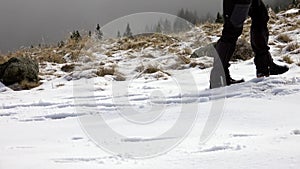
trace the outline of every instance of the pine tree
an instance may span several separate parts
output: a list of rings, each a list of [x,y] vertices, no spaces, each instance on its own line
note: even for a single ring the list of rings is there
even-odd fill
[[[171,23],[168,19],[165,19],[164,24],[163,28],[164,26],[164,31],[168,33],[172,32],[172,28]]]
[[[81,40],[82,39],[80,34],[78,30],[77,31],[73,31],[71,34],[70,39],[77,41]]]
[[[77,40],[80,40],[81,38],[81,36],[78,30],[76,32],[76,36]]]
[[[175,21],[173,26],[173,30],[176,32],[186,31],[190,29],[189,21],[187,17],[188,11],[186,10],[185,12],[183,8],[182,7],[178,13],[177,12],[177,17]]]
[[[103,38],[103,34],[101,30],[101,28],[99,24],[98,23],[95,31],[95,34],[97,39],[100,40]]]
[[[214,22],[219,23],[223,23],[224,22],[223,17],[218,11],[216,21]]]
[[[133,37],[133,35],[131,31],[130,24],[128,23],[125,31],[123,36],[125,37],[129,37],[129,38]]]
[[[161,33],[162,32],[162,28],[160,23],[160,21],[156,27],[156,31],[157,33]]]
[[[209,11],[206,16],[206,21],[211,23],[212,21],[213,23],[214,18],[213,20],[214,17],[213,16]]]
[[[183,19],[185,19],[185,13],[183,8],[181,8],[177,15],[179,17]]]
[[[148,25],[146,25],[145,30],[146,33],[152,32],[151,31]]]
[[[196,9],[193,14],[193,19],[192,23],[195,25],[199,24],[199,19]]]
[[[76,32],[74,30],[71,34],[70,32],[71,36],[70,34],[70,39],[75,39],[75,36]]]
[[[274,10],[275,13],[279,13],[281,11],[281,7],[280,6],[276,6]]]
[[[61,48],[65,45],[64,41],[59,41],[58,43],[58,47]]]
[[[299,0],[292,0],[292,6],[293,8],[297,8],[299,5]]]

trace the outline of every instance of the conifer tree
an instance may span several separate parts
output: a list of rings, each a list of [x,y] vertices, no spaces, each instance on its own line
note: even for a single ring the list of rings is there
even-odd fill
[[[99,24],[98,23],[95,31],[95,34],[97,39],[100,40],[103,38],[103,34],[101,30],[101,28]]]
[[[76,36],[77,40],[80,40],[81,38],[81,36],[78,30],[76,32]]]
[[[152,32],[151,31],[148,25],[146,25],[145,30],[146,33]]]
[[[161,33],[162,32],[162,28],[160,23],[160,21],[156,27],[156,31],[157,33]]]
[[[133,35],[131,31],[130,25],[128,22],[126,29],[124,33],[124,37],[129,37],[129,38],[133,37]]]
[[[214,22],[219,23],[223,23],[224,22],[223,17],[218,11],[216,21]]]
[[[164,31],[168,33],[172,32],[172,28],[171,23],[168,19],[165,19],[164,24],[163,28],[164,26]]]
[[[73,31],[71,34],[70,39],[77,41],[81,40],[81,36],[78,30],[77,31]]]

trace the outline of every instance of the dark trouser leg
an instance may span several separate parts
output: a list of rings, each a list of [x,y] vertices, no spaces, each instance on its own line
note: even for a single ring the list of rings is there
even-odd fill
[[[220,86],[230,85],[230,81],[229,66],[229,62],[235,50],[236,43],[238,38],[242,33],[243,28],[243,24],[245,20],[248,15],[251,2],[251,0],[223,0],[223,6],[224,16],[225,22],[223,28],[222,35],[216,46],[217,55],[214,58],[214,63],[212,71],[210,76],[210,80],[211,88],[222,87]]]
[[[288,66],[283,66],[277,65],[274,63],[270,53],[269,52],[268,40],[269,34],[267,23],[269,19],[268,12],[265,6],[261,0],[253,0],[253,1],[249,15],[250,15],[252,19],[251,34],[251,42],[254,53],[255,51],[255,56],[254,61],[256,66],[257,72],[257,77],[282,74],[289,70]]]
[[[258,72],[268,75],[269,73],[269,69],[268,67],[273,63],[272,58],[269,52],[268,40],[269,36],[269,31],[267,25],[269,19],[268,12],[264,4],[261,0],[253,0],[249,14],[250,15],[252,20],[251,31],[251,43],[255,56],[254,61]]]

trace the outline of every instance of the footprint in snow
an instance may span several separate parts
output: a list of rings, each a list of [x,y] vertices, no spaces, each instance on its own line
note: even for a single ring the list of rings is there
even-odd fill
[[[84,138],[82,137],[73,137],[72,139],[73,141],[82,140]]]
[[[290,133],[293,135],[300,135],[300,130],[294,130]]]
[[[223,145],[221,146],[215,146],[205,149],[201,149],[201,150],[194,153],[199,153],[197,152],[205,153],[214,152],[221,151],[225,151],[229,150],[236,151],[241,150],[241,149],[246,147],[244,146],[239,145],[233,146],[227,145]]]
[[[232,134],[229,136],[234,137],[253,137],[258,135],[252,134]]]

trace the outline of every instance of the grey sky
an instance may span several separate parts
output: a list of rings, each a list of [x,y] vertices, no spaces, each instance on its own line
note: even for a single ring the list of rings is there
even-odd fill
[[[18,49],[21,45],[27,46],[34,44],[56,42],[65,38],[71,30],[93,30],[97,23],[104,25],[120,17],[135,13],[144,12],[160,12],[174,14],[181,8],[187,8],[193,11],[196,9],[199,15],[204,15],[209,12],[214,15],[215,15],[217,11],[221,11],[222,5],[221,6],[222,0],[0,0],[0,50],[3,54],[9,50]],[[121,33],[125,30],[125,24],[124,28],[120,28]]]

